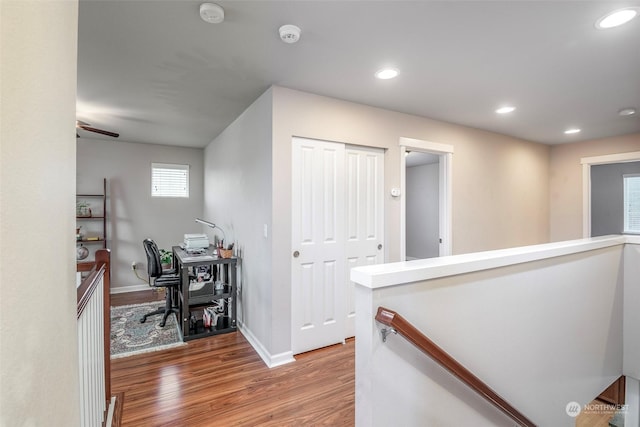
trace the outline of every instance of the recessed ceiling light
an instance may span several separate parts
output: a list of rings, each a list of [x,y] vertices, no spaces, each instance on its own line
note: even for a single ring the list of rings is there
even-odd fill
[[[379,79],[384,79],[382,80],[390,79],[394,78],[398,76],[399,72],[397,69],[390,68],[386,68],[384,69],[378,70],[375,74],[375,76]]]
[[[581,129],[577,128],[572,128],[564,131],[564,133],[568,135],[571,134],[575,134],[581,132]]]
[[[637,111],[636,110],[635,108],[625,108],[623,109],[622,109],[617,113],[621,116],[630,116],[635,115]]]
[[[598,20],[595,25],[597,29],[606,29],[616,27],[624,24],[628,22],[634,18],[638,15],[638,8],[632,7],[617,10],[609,13]]]
[[[516,108],[512,106],[504,106],[502,107],[497,109],[494,111],[498,114],[507,114],[512,112],[515,111]]]

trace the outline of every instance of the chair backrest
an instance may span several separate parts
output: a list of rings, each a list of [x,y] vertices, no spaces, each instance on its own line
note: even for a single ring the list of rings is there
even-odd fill
[[[159,250],[155,242],[151,239],[144,239],[143,244],[147,259],[147,264],[148,276],[156,278],[162,276],[162,271],[161,260]]]

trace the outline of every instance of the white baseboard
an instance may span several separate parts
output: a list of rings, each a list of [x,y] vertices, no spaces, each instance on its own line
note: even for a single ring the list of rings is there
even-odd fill
[[[113,424],[113,420],[114,412],[116,401],[116,396],[112,396],[108,405],[108,410],[106,419],[104,423],[105,426],[110,426]]]
[[[151,289],[151,287],[147,284],[143,284],[139,285],[125,286],[113,288],[110,289],[110,294],[115,294],[131,292],[143,291]]]
[[[272,368],[283,365],[288,363],[295,362],[295,359],[291,351],[281,353],[273,355],[270,354],[262,344],[245,325],[238,321],[238,328],[255,350],[267,366],[267,367]]]

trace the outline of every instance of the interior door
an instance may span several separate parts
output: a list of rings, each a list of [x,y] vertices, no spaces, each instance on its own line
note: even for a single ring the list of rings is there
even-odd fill
[[[384,213],[383,199],[384,195],[384,150],[362,147],[346,146],[346,154],[345,176],[346,182],[346,267],[345,271],[346,297],[346,310],[345,337],[351,337],[355,335],[355,285],[350,279],[350,269],[358,266],[376,264],[384,262],[384,227],[383,223]]]
[[[295,354],[344,341],[345,336],[345,230],[344,177],[345,148],[343,144],[294,137],[292,149],[292,333],[292,349]]]

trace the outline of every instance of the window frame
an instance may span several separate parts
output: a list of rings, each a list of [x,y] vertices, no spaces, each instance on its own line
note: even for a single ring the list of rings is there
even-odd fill
[[[623,174],[623,234],[640,234],[640,188],[637,189],[638,193],[638,199],[635,201],[637,212],[635,210],[633,215],[637,217],[632,219],[632,221],[637,223],[635,228],[630,228],[629,222],[630,220],[629,216],[631,208],[629,207],[630,202],[628,199],[628,190],[629,180],[636,178],[636,185],[640,187],[640,173],[634,173],[630,174]]]
[[[152,198],[190,198],[190,165],[186,164],[173,164],[169,163],[151,162],[151,187],[150,189]],[[165,174],[175,174],[176,171],[184,172],[184,181],[181,182],[184,184],[184,191],[168,186],[162,189],[156,189],[157,178],[156,173],[158,171],[164,171]],[[165,179],[171,181],[173,177],[165,176]]]

